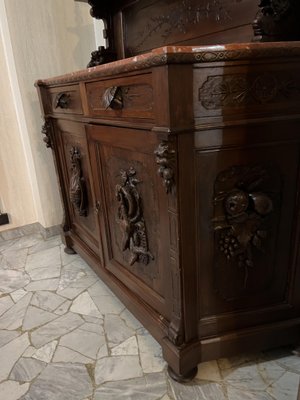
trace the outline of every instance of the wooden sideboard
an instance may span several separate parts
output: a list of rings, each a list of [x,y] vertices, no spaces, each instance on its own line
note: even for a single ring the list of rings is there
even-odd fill
[[[52,148],[64,206],[63,238],[68,252],[76,251],[83,257],[160,343],[171,374],[177,380],[184,381],[193,377],[199,362],[246,351],[258,350],[299,341],[300,332],[299,187],[300,123],[300,42],[260,43],[194,47],[163,47],[144,54],[66,75],[36,82],[45,121],[43,129],[47,146]]]

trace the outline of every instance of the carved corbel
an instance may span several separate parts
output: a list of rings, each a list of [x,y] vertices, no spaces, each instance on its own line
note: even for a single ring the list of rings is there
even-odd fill
[[[76,209],[80,216],[87,216],[87,194],[86,189],[85,180],[83,176],[81,165],[81,156],[79,148],[75,146],[73,146],[70,151],[71,169],[70,185],[69,190],[69,194],[70,200],[74,207]]]
[[[154,152],[156,156],[156,162],[159,166],[158,171],[159,176],[163,179],[163,184],[165,188],[167,194],[172,192],[175,186],[175,171],[174,173],[175,165],[175,150],[171,149],[170,143],[167,141],[162,141]]]
[[[120,170],[121,182],[115,186],[115,193],[118,204],[118,211],[117,218],[122,234],[122,238],[121,247],[123,252],[129,250],[130,253],[129,264],[132,265],[136,262],[140,262],[146,265],[154,258],[148,248],[148,238],[143,214],[141,198],[137,190],[137,186],[140,182],[136,177],[136,173],[135,169],[131,167],[128,171]]]
[[[45,143],[47,148],[53,148],[52,139],[51,134],[52,136],[51,125],[50,123],[46,118],[45,122],[42,127],[42,134],[46,136],[43,139],[43,140]]]

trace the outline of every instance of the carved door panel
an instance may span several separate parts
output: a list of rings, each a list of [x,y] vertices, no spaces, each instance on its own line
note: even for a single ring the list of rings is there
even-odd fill
[[[83,124],[65,120],[59,120],[57,123],[57,140],[60,145],[59,147],[61,162],[63,166],[64,184],[64,189],[68,204],[71,223],[71,229],[72,233],[77,235],[94,253],[101,257],[102,251],[98,223],[97,219],[98,203],[92,190],[90,164],[85,129]]]
[[[300,309],[299,294],[294,293],[293,282],[298,267],[296,258],[297,240],[296,234],[297,214],[296,210],[298,177],[299,147],[296,141],[296,131],[292,124],[277,123],[268,127],[268,131],[262,126],[251,128],[231,128],[199,133],[196,140],[198,147],[195,157],[197,187],[196,202],[197,218],[197,247],[199,279],[199,303],[200,335],[208,335],[223,331],[262,324],[299,315]],[[201,148],[201,142],[207,146],[209,136],[212,144],[210,149]],[[283,131],[286,141],[280,141]]]
[[[106,242],[104,247],[105,259],[105,267],[141,298],[167,318],[169,314],[168,308],[169,284],[170,280],[169,272],[164,266],[168,265],[169,252],[168,248],[169,238],[167,195],[161,179],[156,172],[158,168],[154,152],[158,144],[156,135],[148,131],[133,130],[121,128],[94,126],[87,126],[88,137],[96,194],[102,194],[100,210],[103,217],[104,223],[102,227]]]

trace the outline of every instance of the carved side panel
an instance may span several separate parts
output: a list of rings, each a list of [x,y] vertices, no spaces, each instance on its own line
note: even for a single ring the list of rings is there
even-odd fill
[[[269,188],[268,181],[272,179],[269,172],[262,165],[256,165],[252,166],[233,166],[219,173],[216,179],[214,187],[214,215],[213,222],[215,233],[215,253],[221,253],[224,259],[228,264],[232,263],[242,269],[244,273],[243,285],[246,289],[249,273],[255,274],[256,261],[265,251],[264,243],[271,234],[272,221],[278,214],[278,210],[274,209],[274,202],[272,198],[280,196],[279,190],[280,186],[280,176],[275,177],[271,193],[268,192]],[[217,264],[221,260],[217,254],[217,260]]]

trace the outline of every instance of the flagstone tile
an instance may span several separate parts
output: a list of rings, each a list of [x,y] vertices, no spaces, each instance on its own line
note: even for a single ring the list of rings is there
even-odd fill
[[[30,278],[28,274],[23,271],[14,270],[6,269],[5,270],[1,269],[0,270],[0,291],[7,293],[10,293],[15,291],[18,289],[22,288],[30,282]]]
[[[41,251],[40,252],[28,255],[25,268],[27,272],[35,270],[36,269],[47,268],[53,266],[61,265],[60,251],[59,246],[57,246],[52,248]]]
[[[58,342],[57,340],[56,340],[49,343],[34,351],[34,352],[31,357],[44,362],[47,363],[49,363],[52,359],[54,353],[56,349]]]
[[[212,360],[214,361],[204,362],[199,364],[198,366],[198,370],[197,374],[195,378],[197,380],[202,380],[213,381],[218,382],[222,380],[222,379],[218,365],[217,360]]]
[[[97,354],[99,349],[106,341],[104,335],[100,335],[96,333],[83,330],[79,328],[63,336],[60,341],[60,345],[71,349],[80,353],[86,357],[96,359]]]
[[[102,316],[92,299],[90,295],[86,292],[84,292],[75,299],[70,309],[70,311],[75,313],[87,315],[89,316],[100,317]]]
[[[27,295],[22,298],[8,310],[0,317],[0,329],[4,329],[13,330],[17,329],[22,326],[23,319],[25,315],[26,311],[31,299],[32,295],[33,294],[29,293]]]
[[[139,331],[141,334],[137,335],[140,354],[141,363],[144,373],[148,373],[161,372],[165,368],[166,364],[162,357],[162,351],[161,347],[155,339],[144,329]]]
[[[133,336],[135,332],[127,326],[123,320],[117,315],[111,314],[107,314],[106,316],[105,314],[104,324],[104,328],[107,336],[108,342],[109,347],[114,347],[122,343],[126,340]]]
[[[23,330],[31,330],[35,328],[43,325],[59,317],[57,315],[33,306],[29,306],[24,317],[23,323],[22,328],[23,326]]]
[[[113,356],[120,355],[138,355],[138,347],[137,340],[135,336],[133,336],[117,346],[111,349],[111,353]]]
[[[59,279],[57,278],[53,278],[55,279],[48,279],[37,281],[32,282],[28,284],[25,288],[28,291],[53,291],[57,290],[58,285],[59,283]]]
[[[14,339],[2,347],[0,349],[0,381],[7,379],[13,366],[23,353],[30,344],[27,333],[26,333]]]
[[[0,316],[10,308],[14,305],[14,303],[9,295],[1,297],[0,298]]]
[[[95,381],[97,385],[101,384],[108,381],[117,381],[140,377],[144,374],[139,363],[139,356],[114,356],[112,357],[101,358],[99,361],[98,359],[95,370]]]
[[[22,289],[19,289],[15,291],[10,293],[11,298],[12,298],[15,303],[17,302],[28,293],[28,292],[21,288]]]
[[[68,300],[63,299],[66,301],[60,305],[54,312],[55,314],[62,315],[66,314],[69,310],[72,303],[72,301]]]
[[[5,381],[0,384],[0,399],[11,400],[17,400],[19,399],[28,391],[29,387],[29,383],[25,383],[21,384],[17,382],[13,381]]]
[[[24,269],[27,257],[28,251],[28,249],[22,249],[16,250],[13,245],[13,247],[3,252],[2,251],[3,257],[3,261],[7,262],[6,263],[6,268],[16,270],[20,270]]]
[[[161,400],[170,400],[170,398],[165,394],[167,390],[166,380],[163,374],[151,374],[139,378],[106,383],[97,389],[95,393],[94,400]],[[196,400],[196,398],[190,398],[190,400]]]
[[[16,331],[0,330],[0,348],[11,341],[12,340],[19,336],[20,336],[20,332]]]
[[[78,352],[62,346],[58,346],[54,356],[53,361],[55,363],[59,362],[68,363],[76,363],[87,364],[92,363],[95,361],[90,358],[86,357]]]
[[[46,365],[46,363],[35,359],[27,358],[20,358],[14,366],[12,370],[10,375],[10,379],[13,380],[23,382],[29,382],[35,379],[37,375],[39,375]]]
[[[242,391],[238,389],[233,388],[229,386],[227,389],[228,400],[274,400],[274,397],[270,396],[268,393],[255,391],[249,392]],[[254,387],[253,390],[255,389]]]
[[[37,329],[31,334],[31,338],[32,344],[36,347],[40,347],[47,343],[60,337],[73,330],[79,326],[82,325],[83,321],[81,317],[78,314],[68,313],[45,325]]]
[[[45,240],[43,240],[39,241],[30,247],[29,248],[28,254],[38,253],[38,252],[52,248],[61,245],[61,240],[60,236],[55,236]]]
[[[55,310],[61,305],[65,302],[65,298],[62,297],[52,292],[48,291],[37,291],[36,294],[35,292],[31,301],[31,305],[35,306],[50,312]]]
[[[299,385],[299,379],[300,379],[299,375],[291,372],[286,372],[283,376],[271,385],[266,390],[274,399],[279,400],[297,400],[297,397]]]
[[[85,366],[80,364],[62,363],[54,363],[48,365],[32,384],[28,392],[21,400],[80,400],[91,395],[93,390],[92,384],[89,375]]]
[[[226,400],[225,394],[221,385],[217,383],[204,382],[200,384],[196,385],[190,384],[192,385],[184,385],[174,381],[170,379],[169,381],[173,391],[174,398],[177,400],[197,399],[210,400]]]

